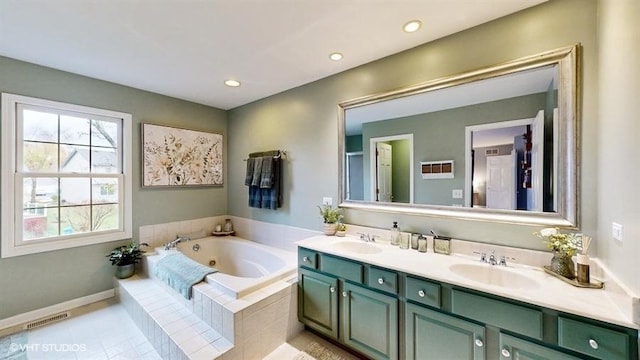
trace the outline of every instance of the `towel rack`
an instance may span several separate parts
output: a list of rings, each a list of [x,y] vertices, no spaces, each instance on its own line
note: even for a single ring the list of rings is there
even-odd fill
[[[257,152],[251,153],[249,154],[249,158],[254,158],[266,156],[272,156],[275,158],[282,158],[286,159],[287,155],[287,150],[271,150],[273,151]],[[242,161],[246,161],[249,159],[245,159]]]

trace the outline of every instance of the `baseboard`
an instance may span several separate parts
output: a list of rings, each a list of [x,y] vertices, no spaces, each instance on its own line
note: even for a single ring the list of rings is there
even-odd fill
[[[58,313],[66,311],[114,297],[115,293],[114,289],[110,289],[105,291],[74,299],[50,306],[38,309],[3,319],[0,319],[0,334],[4,333],[4,330],[36,320]]]

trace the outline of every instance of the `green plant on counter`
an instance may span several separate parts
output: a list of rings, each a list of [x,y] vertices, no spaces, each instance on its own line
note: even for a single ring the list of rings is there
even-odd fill
[[[324,223],[331,224],[339,222],[343,217],[342,213],[341,215],[341,210],[337,208],[333,208],[332,206],[328,205],[321,205],[323,206],[318,206],[318,208],[320,212],[320,214],[324,221]]]
[[[346,231],[347,227],[346,224],[340,222],[340,223],[337,224],[337,226],[336,230],[339,231]]]
[[[138,246],[148,246],[147,243],[136,244],[133,240],[127,245],[121,246],[114,249],[107,255],[112,265],[122,266],[127,265],[134,264],[138,263],[142,256],[145,251],[141,250]]]

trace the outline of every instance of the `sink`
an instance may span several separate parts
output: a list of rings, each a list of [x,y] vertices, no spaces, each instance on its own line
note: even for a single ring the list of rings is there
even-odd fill
[[[526,275],[520,273],[512,269],[499,266],[493,266],[486,264],[455,264],[448,267],[452,272],[469,280],[490,285],[513,289],[526,289],[530,290],[540,287],[540,283],[536,280]]]
[[[333,248],[342,251],[361,254],[374,254],[382,252],[382,249],[376,245],[371,243],[354,241],[340,241],[332,245]]]

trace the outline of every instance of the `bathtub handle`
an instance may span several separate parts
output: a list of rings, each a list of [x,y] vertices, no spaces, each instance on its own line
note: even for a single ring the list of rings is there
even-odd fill
[[[331,288],[330,286],[330,291],[331,293],[335,293],[336,289],[336,288],[332,286]]]
[[[378,278],[377,282],[381,285],[384,284],[384,279],[382,278]]]

